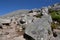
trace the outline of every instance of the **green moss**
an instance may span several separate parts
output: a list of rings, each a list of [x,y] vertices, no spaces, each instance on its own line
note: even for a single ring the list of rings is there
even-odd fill
[[[60,10],[54,10],[50,9],[49,12],[50,13],[53,20],[60,22]]]

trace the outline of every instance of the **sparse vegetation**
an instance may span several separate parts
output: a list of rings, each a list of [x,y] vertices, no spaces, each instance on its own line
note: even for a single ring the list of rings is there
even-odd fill
[[[49,12],[52,18],[53,22],[51,24],[52,31],[54,30],[52,29],[57,29],[60,24],[60,10],[57,10],[49,9]],[[55,23],[56,22],[58,23]]]
[[[60,31],[60,25],[57,23],[52,22],[51,24],[51,28],[53,32],[53,29],[59,29]]]
[[[58,28],[57,27],[57,24],[56,24],[52,22],[51,24],[51,28],[54,29]]]
[[[55,10],[49,9],[49,13],[50,13],[53,20],[59,22],[60,22],[60,10]]]

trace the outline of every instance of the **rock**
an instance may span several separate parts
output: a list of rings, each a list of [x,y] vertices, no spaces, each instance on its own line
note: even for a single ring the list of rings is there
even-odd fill
[[[26,40],[22,37],[24,36],[18,36],[20,37],[15,37],[14,40]]]
[[[9,14],[0,18],[0,22],[6,24],[1,26],[0,27],[0,40],[59,40],[60,36],[55,37],[51,36],[52,34],[51,25],[52,19],[50,14],[49,13],[48,7],[44,7],[44,8],[41,9],[43,10],[37,10],[39,9],[30,11],[28,10],[19,10],[15,12],[12,12],[12,14]],[[43,14],[41,17],[41,18],[34,17],[34,15],[39,14],[41,14],[39,13]],[[5,23],[7,23],[11,24],[9,25]],[[59,33],[56,34],[60,35]],[[58,7],[60,8],[59,5]],[[55,8],[55,7],[54,6],[54,8]],[[8,18],[8,19],[7,20],[7,18]],[[12,20],[11,21],[11,19],[12,19]],[[22,20],[21,21],[21,19],[22,19]],[[7,27],[7,25],[8,25],[8,26]]]
[[[39,18],[34,19],[34,20],[33,24],[32,22],[26,25],[27,26],[25,30],[25,33],[29,35],[36,40],[42,40],[40,39],[48,40],[48,34],[49,36],[48,31],[49,29],[51,33],[52,32],[51,29],[50,25],[51,27],[50,23],[53,21],[50,20],[52,20],[50,16],[49,17],[48,12],[46,13],[47,15],[44,14],[44,16],[42,16],[42,18],[37,19]],[[44,13],[44,12],[43,11],[43,13]]]

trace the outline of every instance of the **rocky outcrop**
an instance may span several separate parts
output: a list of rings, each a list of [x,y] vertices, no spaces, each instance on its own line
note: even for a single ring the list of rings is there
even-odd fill
[[[50,34],[52,34],[51,27],[50,27],[51,26],[51,22],[52,22],[51,16],[50,15],[48,15],[48,10],[47,10],[47,13],[43,11],[44,10],[46,11],[45,7],[44,9],[42,9],[42,14],[44,15],[41,18],[37,18],[33,20],[33,22],[27,24],[26,30],[25,30],[25,33],[26,33],[35,39],[35,40],[48,40],[49,38],[48,37],[50,37],[48,36],[49,34],[48,34],[48,30],[50,31]],[[48,9],[48,8],[47,9]],[[45,13],[46,13],[46,14]],[[47,15],[46,15],[47,14]]]
[[[56,5],[53,7],[49,7],[51,8],[48,7],[44,7],[41,9],[27,10],[22,10],[14,12],[10,13],[12,14],[7,14],[6,16],[0,17],[0,25],[1,23],[0,28],[0,36],[1,38],[0,39],[3,40],[56,40],[55,36],[54,38],[53,35],[53,31],[51,29],[51,24],[53,21],[49,12],[49,10],[50,8],[54,9],[55,11],[55,6],[58,7]],[[60,38],[58,37],[57,37],[57,40]]]

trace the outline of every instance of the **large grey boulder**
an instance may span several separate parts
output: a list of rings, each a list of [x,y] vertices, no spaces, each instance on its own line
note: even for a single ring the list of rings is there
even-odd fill
[[[29,23],[26,25],[24,26],[26,26],[25,33],[29,35],[36,40],[48,40],[49,39],[48,36],[49,38],[48,34],[49,36],[48,32],[49,30],[51,34],[52,33],[50,25],[51,27],[51,24],[49,24],[53,21],[52,20],[50,15],[46,15],[42,12],[44,15],[43,14],[42,18],[38,18],[34,19],[34,21],[30,23]]]

